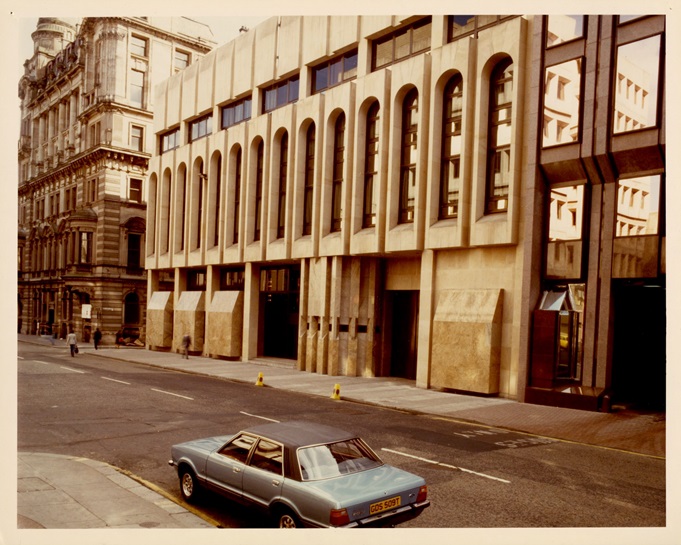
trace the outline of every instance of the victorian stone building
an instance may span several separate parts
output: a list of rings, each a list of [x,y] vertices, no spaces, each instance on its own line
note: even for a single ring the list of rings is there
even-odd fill
[[[183,334],[192,335],[192,350],[214,358],[274,358],[309,372],[343,376],[393,376],[413,380],[420,387],[603,410],[615,403],[664,403],[665,332],[664,185],[664,17],[470,16],[408,16],[273,17],[160,84],[155,93],[154,154],[150,162],[145,264],[148,272],[147,345],[154,350],[178,350]],[[652,341],[631,346],[633,336],[644,334]],[[652,343],[655,347],[643,361],[641,351]]]
[[[76,19],[40,18],[33,36],[35,54],[26,61],[18,89],[21,102],[21,127],[18,154],[19,185],[18,192],[19,241],[18,256],[18,332],[62,336],[74,328],[80,339],[87,341],[96,327],[103,331],[105,341],[120,331],[131,341],[144,336],[146,297],[145,253],[147,170],[155,139],[152,122],[153,86],[205,55],[214,45],[208,27],[185,18],[109,17]]]

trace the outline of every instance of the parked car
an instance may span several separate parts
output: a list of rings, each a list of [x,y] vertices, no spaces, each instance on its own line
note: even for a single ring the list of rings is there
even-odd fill
[[[427,498],[427,486],[423,478],[384,463],[363,440],[351,433],[328,426],[309,422],[294,421],[283,423],[268,423],[249,428],[230,436],[220,436],[190,441],[172,446],[169,464],[177,468],[182,498],[191,503],[204,487],[235,501],[261,509],[273,517],[280,528],[315,527],[378,527],[393,526],[416,517],[431,503]]]

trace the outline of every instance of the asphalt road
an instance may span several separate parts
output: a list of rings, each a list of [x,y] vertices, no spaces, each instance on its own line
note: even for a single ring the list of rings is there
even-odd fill
[[[445,528],[616,527],[665,526],[665,464],[663,460],[596,447],[565,442],[352,403],[163,370],[81,354],[75,358],[47,347],[19,345],[18,378],[18,448],[22,451],[55,453],[88,457],[120,467],[167,491],[181,503],[176,473],[167,464],[171,444],[196,438],[230,433],[266,420],[306,419],[357,431],[387,463],[426,477],[432,506],[404,527]],[[209,494],[197,507],[223,527],[266,528],[269,522],[230,502]]]

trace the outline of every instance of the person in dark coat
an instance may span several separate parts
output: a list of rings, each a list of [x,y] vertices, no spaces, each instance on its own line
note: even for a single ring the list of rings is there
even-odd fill
[[[101,342],[102,334],[99,328],[96,328],[96,329],[93,336],[94,342],[94,346],[95,350],[97,350],[100,343]]]

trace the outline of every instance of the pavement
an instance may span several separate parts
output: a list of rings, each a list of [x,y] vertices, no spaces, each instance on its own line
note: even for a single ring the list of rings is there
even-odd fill
[[[330,376],[300,371],[288,360],[259,359],[250,361],[230,361],[194,356],[184,359],[180,354],[154,351],[139,347],[120,347],[104,346],[95,351],[92,344],[78,343],[81,353],[165,369],[216,377],[253,385],[260,381],[263,386],[327,397],[339,398],[339,402],[356,402],[479,425],[483,429],[495,428],[563,441],[622,451],[666,460],[666,414],[619,410],[603,413],[528,404],[506,399],[474,396],[417,388],[412,381],[388,377],[379,378]],[[124,471],[101,462],[78,457],[32,452],[18,452],[18,528],[188,528],[215,527],[211,521],[177,503],[171,496],[154,485]],[[44,345],[66,353],[68,349],[63,341],[38,336],[18,335],[18,342]]]

